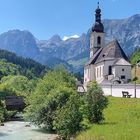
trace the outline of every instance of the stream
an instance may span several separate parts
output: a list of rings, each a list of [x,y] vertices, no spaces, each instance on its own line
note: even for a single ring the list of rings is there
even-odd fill
[[[34,126],[34,125],[29,126],[29,123],[20,121],[10,121],[12,122],[7,122],[3,125],[5,126],[0,126],[0,140],[54,140],[56,137],[56,135],[52,134],[48,134],[44,132],[42,131],[44,130],[38,129],[40,128]]]

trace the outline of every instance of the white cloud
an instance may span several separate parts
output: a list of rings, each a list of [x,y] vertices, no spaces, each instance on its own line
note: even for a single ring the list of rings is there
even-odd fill
[[[75,35],[71,36],[64,36],[63,39],[65,41],[71,38],[79,38],[79,36],[78,35]]]

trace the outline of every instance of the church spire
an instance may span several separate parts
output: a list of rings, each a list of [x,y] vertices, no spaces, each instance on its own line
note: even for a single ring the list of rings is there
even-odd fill
[[[96,12],[95,17],[95,21],[97,22],[101,22],[101,10],[99,6],[99,1],[97,4],[97,8],[95,12]]]
[[[104,27],[102,23],[101,22],[101,10],[99,6],[99,1],[97,4],[97,9],[95,11],[95,23],[92,29],[93,33],[94,31],[99,32],[104,32]]]

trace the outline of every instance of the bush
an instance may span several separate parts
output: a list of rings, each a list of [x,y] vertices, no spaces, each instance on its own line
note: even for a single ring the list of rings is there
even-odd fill
[[[0,101],[0,123],[4,121],[4,106],[1,100]]]
[[[63,137],[63,139],[70,139],[71,136],[74,135],[81,130],[81,124],[80,126],[82,119],[82,115],[79,109],[80,107],[80,99],[77,93],[76,93],[72,95],[71,95],[69,100],[66,104],[66,105],[61,108],[56,112],[56,116],[54,120],[54,128],[59,135]]]
[[[70,137],[75,135],[76,134],[82,129],[86,129],[90,126],[91,122],[94,123],[98,123],[102,121],[103,120],[103,116],[102,112],[105,107],[106,107],[108,102],[106,97],[103,96],[103,93],[101,89],[95,82],[90,85],[88,89],[87,95],[86,95],[82,97],[79,96],[76,90],[76,82],[75,78],[64,69],[62,69],[59,67],[60,68],[55,70],[47,73],[42,80],[40,80],[36,88],[34,93],[30,95],[29,101],[29,105],[26,109],[26,118],[35,124],[41,127],[46,129],[49,133],[53,131],[58,133],[62,138],[66,139],[70,139]]]
[[[55,115],[57,110],[65,105],[66,103],[69,99],[70,95],[71,95],[76,92],[75,83],[75,78],[64,69],[59,67],[60,68],[53,71],[48,72],[44,77],[43,80],[40,80],[39,84],[38,84],[34,94],[31,95],[29,101],[29,105],[26,110],[26,118],[30,120],[35,124],[39,126],[43,127],[48,131],[54,131],[53,126],[53,122],[56,115]]]
[[[103,93],[102,89],[98,86],[96,82],[93,82],[89,84],[88,89],[86,96],[87,112],[87,116],[90,122],[93,123],[99,123],[103,120],[104,120],[103,114],[103,110],[107,107],[108,103],[108,101],[107,97],[104,96]]]

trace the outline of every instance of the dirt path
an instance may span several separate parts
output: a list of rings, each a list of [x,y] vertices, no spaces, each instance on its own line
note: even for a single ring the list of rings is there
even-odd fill
[[[25,122],[13,121],[12,122],[8,122],[4,124],[6,125],[0,127],[0,140],[54,140],[56,137],[56,135],[50,134],[46,134],[46,133],[42,131],[38,128],[32,125],[30,126],[32,127],[24,127],[29,124]]]

